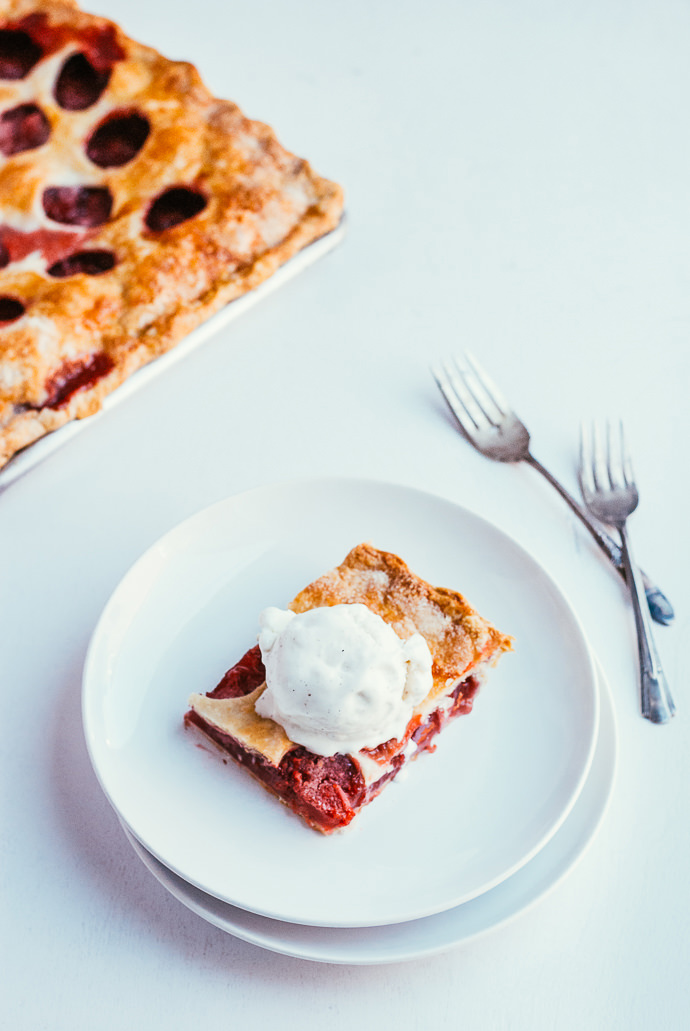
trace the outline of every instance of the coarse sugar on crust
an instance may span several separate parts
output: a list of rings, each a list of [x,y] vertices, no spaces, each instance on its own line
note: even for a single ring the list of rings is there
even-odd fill
[[[440,587],[434,587],[410,571],[406,563],[395,554],[379,550],[364,542],[352,549],[341,564],[315,581],[298,594],[288,607],[298,613],[318,606],[361,602],[387,622],[403,640],[416,632],[421,633],[430,648],[433,660],[434,693],[440,693],[448,680],[460,677],[474,665],[511,648],[511,638],[503,634],[477,613],[461,593]]]
[[[107,395],[139,368],[175,346],[181,338],[229,302],[259,285],[305,246],[337,227],[343,212],[341,187],[317,175],[306,161],[287,151],[266,124],[248,119],[233,102],[213,98],[192,64],[170,60],[125,35],[114,22],[82,11],[69,0],[0,0],[0,468],[21,448],[71,420],[95,413]]]

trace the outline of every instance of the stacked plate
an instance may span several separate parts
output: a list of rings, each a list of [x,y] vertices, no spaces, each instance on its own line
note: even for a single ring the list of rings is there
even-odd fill
[[[577,618],[558,588],[533,558],[497,528],[454,503],[408,488],[365,481],[318,480],[266,487],[217,503],[172,530],[139,560],[116,589],[94,633],[85,668],[83,702],[85,732],[94,769],[137,854],[156,877],[183,904],[231,934],[277,952],[325,962],[360,963],[390,962],[431,954],[468,941],[522,912],[563,877],[588,845],[604,813],[613,782],[616,754],[615,722],[609,692],[589,650]],[[189,694],[209,691],[256,639],[258,613],[269,604],[284,607],[303,586],[341,561],[352,546],[365,540],[400,555],[423,579],[461,591],[482,614],[515,638],[515,651],[503,658],[480,693],[471,717],[459,719],[441,734],[436,752],[411,766],[345,832],[325,837],[309,829],[238,768],[195,744],[182,722]]]

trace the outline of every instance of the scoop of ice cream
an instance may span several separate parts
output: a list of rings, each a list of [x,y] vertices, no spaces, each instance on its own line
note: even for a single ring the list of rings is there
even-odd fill
[[[259,643],[266,671],[266,688],[256,703],[256,712],[279,723],[292,741],[322,755],[356,751],[402,736],[416,705],[425,698],[432,686],[432,657],[424,637],[417,633],[404,642],[382,618],[362,604],[341,604],[295,613],[274,608],[266,609],[260,616]]]

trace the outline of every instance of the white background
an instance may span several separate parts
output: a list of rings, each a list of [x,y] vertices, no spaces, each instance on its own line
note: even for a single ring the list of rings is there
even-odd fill
[[[690,894],[688,675],[687,499],[690,137],[688,130],[690,7],[681,2],[368,2],[230,3],[109,0],[99,10],[171,57],[192,60],[213,90],[275,127],[283,143],[346,188],[350,231],[341,247],[83,433],[0,495],[3,893],[0,1022],[14,1029],[118,1029],[126,1027],[388,1027],[551,1030],[685,1028],[690,999],[688,929]],[[103,606],[128,566],[162,533],[207,504],[261,483],[319,474],[360,475],[420,487],[456,500],[498,524],[536,555],[569,596],[612,685],[620,734],[619,774],[609,814],[588,853],[566,881],[516,922],[468,946],[422,962],[371,968],[324,966],[277,956],[235,940],[188,912],[153,880],[129,847],[91,771],[81,730],[80,676],[88,640]],[[638,717],[633,624],[623,588],[553,492],[529,468],[492,465],[457,436],[428,371],[431,360],[470,347],[501,382],[532,431],[535,454],[573,489],[578,424],[593,415],[623,415],[629,429],[643,502],[631,525],[638,555],[676,603],[676,624],[655,634],[680,711],[672,726],[654,727]]]

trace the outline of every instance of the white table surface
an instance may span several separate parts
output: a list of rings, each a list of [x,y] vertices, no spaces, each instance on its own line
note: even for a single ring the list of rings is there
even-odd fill
[[[687,500],[690,138],[687,129],[689,7],[678,0],[565,4],[488,2],[277,2],[190,4],[102,0],[98,9],[165,53],[196,62],[210,87],[276,128],[283,143],[346,187],[350,231],[339,249],[267,299],[19,480],[0,496],[2,660],[2,981],[0,1025],[15,1029],[120,1029],[126,1027],[371,1027],[501,1029],[677,1029],[688,1027],[690,880],[688,669]],[[619,773],[608,814],[592,845],[568,878],[519,919],[472,944],[424,961],[372,967],[322,965],[279,956],[232,938],[188,911],[155,881],[131,850],[91,770],[80,725],[80,678],[87,644],[100,612],[119,579],[146,547],[185,517],[230,494],[285,478],[326,475],[366,477],[420,487],[464,504],[500,526],[534,554],[567,593],[611,682],[620,736]],[[428,372],[431,360],[470,347],[499,378],[532,431],[535,453],[573,489],[578,421],[594,415],[621,415],[628,425],[643,500],[631,526],[639,557],[677,605],[676,624],[655,634],[680,710],[671,726],[653,727],[638,716],[633,622],[623,588],[555,494],[527,467],[500,467],[480,457],[457,435]]]

